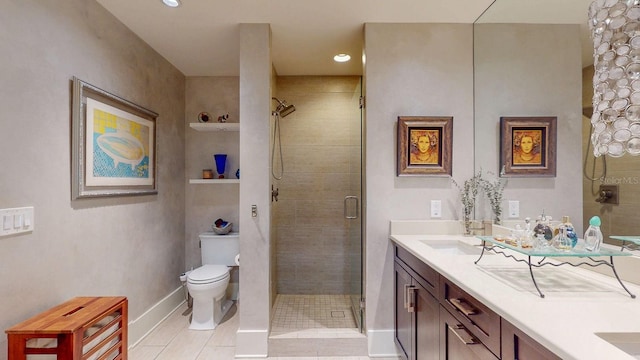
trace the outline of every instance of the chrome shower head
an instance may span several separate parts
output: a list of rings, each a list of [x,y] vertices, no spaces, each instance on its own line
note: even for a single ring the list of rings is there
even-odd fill
[[[275,110],[274,113],[276,113],[281,117],[283,118],[287,116],[296,110],[294,105],[290,104],[290,105],[286,104],[286,101],[282,101],[274,97],[272,99],[278,102],[278,105]]]
[[[287,105],[283,106],[281,110],[279,110],[279,112],[280,116],[284,118],[296,110],[295,106],[291,104],[292,105]]]

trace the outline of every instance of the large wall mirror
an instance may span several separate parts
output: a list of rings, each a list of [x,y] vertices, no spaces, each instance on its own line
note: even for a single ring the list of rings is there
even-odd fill
[[[543,210],[556,219],[568,215],[578,231],[582,232],[591,216],[598,215],[602,218],[602,229],[606,239],[609,235],[640,235],[640,157],[626,156],[619,158],[602,157],[595,159],[587,140],[589,136],[593,73],[592,58],[593,48],[587,25],[589,6],[592,0],[539,0],[535,1],[515,0],[496,0],[477,21],[474,27],[475,125],[475,167],[486,172],[500,173],[500,117],[534,117],[557,116],[557,151],[556,155],[557,172],[555,177],[515,176],[506,177],[508,184],[504,196],[505,200],[517,200],[520,204],[520,218],[528,216],[534,219]],[[600,185],[618,185],[619,204],[605,204],[596,201],[600,194]]]

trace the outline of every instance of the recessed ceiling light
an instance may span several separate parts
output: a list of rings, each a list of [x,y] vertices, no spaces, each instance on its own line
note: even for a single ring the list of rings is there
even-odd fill
[[[165,5],[171,7],[176,7],[180,6],[180,1],[178,0],[162,0]]]
[[[351,59],[350,55],[342,53],[334,56],[334,61],[339,62],[346,62],[350,60]]]

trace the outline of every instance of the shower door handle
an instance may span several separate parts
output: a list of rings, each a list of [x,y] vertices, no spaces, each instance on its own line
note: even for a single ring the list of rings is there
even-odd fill
[[[344,217],[347,219],[357,219],[359,216],[359,201],[357,196],[345,196],[344,201]],[[349,215],[348,206],[349,203],[354,203],[355,205],[355,216],[351,215]]]

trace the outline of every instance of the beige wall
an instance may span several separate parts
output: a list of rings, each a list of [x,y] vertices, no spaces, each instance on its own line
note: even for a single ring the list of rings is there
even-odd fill
[[[277,78],[277,97],[295,105],[297,111],[279,120],[284,164],[284,174],[281,180],[273,181],[279,190],[279,201],[273,204],[276,230],[278,294],[351,294],[351,269],[356,250],[351,246],[350,233],[352,221],[345,220],[343,212],[345,195],[359,195],[360,155],[360,77],[313,77],[292,76]],[[280,167],[279,154],[276,147],[274,169],[279,175]]]
[[[74,296],[123,295],[129,297],[129,315],[132,320],[180,286],[178,275],[184,268],[184,76],[94,1],[72,0],[62,2],[54,1],[21,0],[3,2],[0,14],[0,84],[0,153],[5,154],[0,172],[0,208],[35,206],[35,230],[28,234],[0,238],[0,329],[4,329]],[[108,198],[71,201],[70,127],[71,81],[74,76],[157,112],[157,163],[158,195]],[[0,360],[6,357],[6,336],[0,338]]]
[[[470,177],[473,173],[473,30],[471,24],[365,24],[366,72],[366,192],[367,196],[366,239],[366,327],[369,332],[370,351],[384,354],[393,351],[393,269],[393,256],[388,238],[390,219],[429,219],[429,203],[432,198],[442,200],[444,219],[458,219],[458,199],[449,178],[435,177],[396,177],[396,129],[397,117],[402,115],[453,116],[453,177],[458,180]]]

